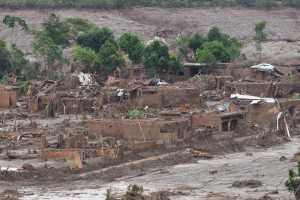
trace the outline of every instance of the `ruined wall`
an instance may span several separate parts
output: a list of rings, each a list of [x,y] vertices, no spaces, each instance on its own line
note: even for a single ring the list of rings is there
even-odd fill
[[[279,113],[280,112],[278,107],[277,104],[273,103],[267,103],[261,102],[263,103],[249,105],[248,107],[248,111],[246,114],[246,120],[252,122],[250,123],[261,125],[265,125],[269,126],[272,121],[275,123],[277,118],[277,116]]]
[[[219,116],[213,114],[199,113],[194,113],[192,116],[192,122],[191,122],[193,130],[194,129],[204,127],[208,127],[212,128],[219,129],[219,128],[221,121]]]
[[[235,80],[245,78],[249,78],[253,77],[253,75],[251,69],[232,69],[230,70],[230,74],[233,78],[234,77]]]
[[[228,81],[231,82],[235,79],[231,76],[218,76],[214,77],[216,78],[216,88],[218,89],[220,89],[226,84],[224,83]]]
[[[80,114],[78,113],[89,112],[93,112],[93,106],[101,107],[103,100],[102,98],[62,98],[60,102],[59,103],[59,110],[60,110],[62,114],[67,114],[71,113],[71,114],[75,113]]]
[[[117,139],[121,139],[129,141],[134,140],[157,140],[161,139],[166,138],[168,134],[163,133],[175,133],[177,138],[183,138],[185,133],[191,131],[191,125],[189,119],[183,119],[181,120],[172,121],[158,120],[112,120],[90,121],[88,123],[88,127],[89,139],[96,139],[96,135],[99,139],[101,133],[103,137],[114,137]]]
[[[155,121],[153,122],[152,122],[148,120],[122,120],[124,121],[116,120],[102,120],[100,121],[89,121],[88,124],[89,139],[94,139],[97,137],[94,135],[100,136],[100,134],[105,137],[115,137],[116,139],[131,140],[143,140],[144,138],[148,140],[154,140],[158,138],[159,138],[160,131],[160,127],[156,125],[159,123]]]
[[[198,89],[190,88],[179,88],[171,86],[161,86],[163,87],[145,88],[141,88],[137,90],[139,94],[137,98],[137,108],[143,108],[147,106],[151,108],[170,107],[178,107],[183,104],[197,105],[200,101],[200,92]]]
[[[4,87],[0,87],[0,97],[1,95],[0,102],[0,108],[8,108],[12,106],[15,106],[16,105],[17,93],[14,91],[6,91]]]

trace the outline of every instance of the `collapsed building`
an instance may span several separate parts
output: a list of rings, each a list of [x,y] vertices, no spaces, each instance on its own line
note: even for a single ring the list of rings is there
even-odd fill
[[[78,167],[83,165],[78,161],[88,157],[114,158],[126,152],[139,153],[154,149],[168,148],[173,145],[178,145],[191,142],[200,130],[208,129],[217,132],[234,132],[242,123],[246,122],[263,128],[274,127],[281,131],[288,131],[287,127],[298,127],[300,122],[300,116],[298,108],[300,100],[283,99],[298,93],[298,84],[294,82],[281,81],[267,72],[252,71],[248,69],[235,69],[226,64],[219,64],[210,68],[206,65],[196,64],[189,64],[181,77],[184,81],[162,85],[152,85],[154,79],[147,79],[141,67],[135,67],[117,73],[118,75],[108,77],[106,83],[102,83],[95,77],[88,74],[73,75],[65,77],[58,81],[45,81],[33,86],[29,93],[27,108],[30,112],[44,111],[48,116],[56,117],[60,114],[65,115],[75,115],[77,120],[77,114],[89,113],[92,117],[82,119],[86,125],[86,131],[59,135],[55,140],[55,146],[48,144],[48,138],[41,136],[41,158],[72,158]],[[137,109],[140,115],[128,119],[127,112]]]

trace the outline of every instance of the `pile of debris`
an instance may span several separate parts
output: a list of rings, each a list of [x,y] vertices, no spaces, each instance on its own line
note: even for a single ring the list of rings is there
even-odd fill
[[[61,79],[60,80],[55,82],[46,80],[41,83],[34,86],[32,90],[35,91],[31,94],[34,95],[41,96],[49,94],[60,93],[61,96],[77,98],[92,98],[102,93],[100,84],[102,84],[97,80],[98,79],[90,74],[85,74],[81,73],[79,74],[74,74],[70,76],[66,76]]]
[[[181,82],[177,82],[172,85],[176,86],[189,88],[188,87],[198,88],[196,89],[198,89],[202,92],[206,90],[211,90],[216,89],[216,81],[215,76],[211,75],[203,75],[202,74],[194,76],[186,81]]]

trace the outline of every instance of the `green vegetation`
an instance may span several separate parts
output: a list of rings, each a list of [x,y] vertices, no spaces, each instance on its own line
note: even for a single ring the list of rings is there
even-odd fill
[[[22,27],[23,32],[24,31],[28,31],[28,27],[24,20],[18,17],[7,15],[6,15],[3,20],[3,23],[10,28],[11,28],[11,43],[13,43],[12,39],[14,34],[14,29],[17,24]]]
[[[119,40],[119,45],[121,49],[122,50],[126,53],[127,53],[129,58],[133,63],[137,64],[141,63],[144,49],[144,45],[138,35],[126,32],[122,34]]]
[[[15,44],[12,44],[11,48],[10,49],[6,47],[6,44],[4,40],[0,39],[0,79],[7,78],[9,73],[10,74],[11,74],[13,78],[16,78],[17,75],[20,75],[22,68],[28,64],[28,60],[26,59],[25,58],[23,52],[19,49],[17,48]]]
[[[168,47],[157,40],[155,40],[145,47],[144,54],[144,64],[146,69],[149,76],[153,76],[156,74],[165,75],[169,73],[176,73],[181,70],[183,66],[182,65],[178,57],[174,55],[170,56]]]
[[[90,70],[95,69],[100,66],[100,59],[97,53],[91,49],[83,47],[78,46],[74,49],[74,53],[73,56],[75,61],[80,64],[84,66],[84,68],[88,71],[92,71]]]
[[[48,66],[48,70],[51,70],[55,64],[57,62],[62,60],[63,58],[63,53],[61,49],[59,47],[51,38],[44,35],[41,35],[34,40],[32,45],[33,47],[33,52],[37,59],[39,60],[43,60],[43,61],[46,65],[47,68]]]
[[[117,43],[113,42],[114,41],[107,40],[102,46],[100,49],[99,55],[100,57],[100,61],[101,71],[102,69],[105,73],[107,75],[113,72],[118,68],[120,67],[124,67],[125,61],[126,60],[122,57],[121,56],[118,51],[119,50],[118,47]]]
[[[190,37],[184,35],[178,38],[177,43],[176,41],[176,46],[179,52],[180,57],[185,59],[189,61],[188,54],[190,50],[194,52],[195,56],[194,61],[202,63],[206,63],[213,64],[217,62],[229,62],[235,59],[240,53],[240,49],[243,45],[236,39],[231,37],[227,34],[222,33],[217,27],[213,27],[206,36],[196,33]]]
[[[256,49],[259,53],[259,62],[261,62],[262,43],[267,40],[267,35],[264,31],[264,30],[266,26],[266,21],[261,21],[263,22],[260,22],[256,24],[255,25],[255,29],[254,27],[255,32],[255,36],[252,38],[255,40],[256,44]]]
[[[40,8],[104,8],[118,8],[122,7],[145,6],[149,6],[172,7],[214,7],[218,6],[227,7],[240,7],[261,8],[265,8],[269,9],[275,7],[289,6],[290,7],[300,7],[300,3],[299,0],[171,0],[125,0],[127,1],[121,0],[63,0],[65,1],[57,0],[13,0],[15,1],[0,0],[0,7],[21,8],[35,7]]]
[[[285,185],[287,188],[289,192],[294,193],[296,199],[299,200],[300,198],[300,175],[299,177],[300,173],[300,159],[298,162],[297,168],[298,174],[296,174],[291,168],[288,173],[289,174],[289,178],[288,179],[285,183]]]
[[[88,31],[84,33],[79,35],[76,39],[76,43],[81,46],[89,48],[95,51],[95,52],[99,52],[103,44],[108,40],[116,42],[115,41],[115,40],[113,32],[109,29],[105,27],[106,28],[96,28],[89,30]]]

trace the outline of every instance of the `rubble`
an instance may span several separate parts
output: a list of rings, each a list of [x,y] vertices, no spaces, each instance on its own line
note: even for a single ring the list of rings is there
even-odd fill
[[[243,188],[243,187],[256,188],[262,186],[262,182],[258,180],[252,179],[248,179],[250,180],[239,181],[235,181],[232,185],[232,187]]]
[[[143,165],[139,166],[138,162],[146,162],[148,167],[156,169],[156,164],[167,165],[172,165],[180,163],[201,161],[208,162],[215,159],[226,159],[225,154],[236,152],[246,151],[248,146],[259,148],[267,148],[273,145],[285,143],[292,138],[300,124],[300,115],[298,109],[300,101],[296,99],[277,98],[274,91],[288,87],[290,83],[274,82],[265,80],[258,80],[258,74],[250,78],[243,77],[244,82],[236,79],[237,75],[241,70],[228,69],[224,68],[218,69],[214,68],[219,74],[198,74],[183,82],[165,85],[152,85],[150,78],[135,75],[125,70],[123,76],[109,76],[105,85],[95,75],[82,73],[67,75],[57,81],[46,80],[41,82],[32,83],[26,97],[20,98],[15,107],[0,113],[1,158],[7,162],[26,161],[17,173],[27,173],[39,178],[49,174],[50,179],[65,178],[80,172],[85,179],[94,175],[85,176],[87,172],[92,173],[96,170],[106,170],[111,173],[100,172],[101,176],[106,176],[110,181],[113,177],[124,176],[128,172],[143,174]],[[253,189],[263,185],[259,180],[251,180],[233,182],[232,187],[241,188],[248,187]],[[18,176],[11,171],[4,178],[0,176],[1,181],[16,180]],[[205,171],[210,175],[217,176],[223,172],[214,169]],[[249,152],[242,155],[246,160],[257,155]],[[172,174],[163,169],[158,169],[162,175]],[[47,167],[39,168],[37,162],[41,162]],[[283,162],[287,158],[282,156],[279,160]],[[250,75],[247,69],[242,75]],[[295,155],[293,159],[298,160],[300,156]],[[132,68],[139,73],[140,68]],[[265,74],[260,74],[263,79]],[[201,72],[211,71],[207,69]]]
[[[183,87],[189,88],[189,87],[193,88],[197,88],[198,89],[202,92],[206,91],[207,90],[212,90],[216,89],[216,80],[215,76],[209,75],[203,75],[202,74],[194,76],[186,81],[181,82],[177,82],[173,84],[174,86]]]

